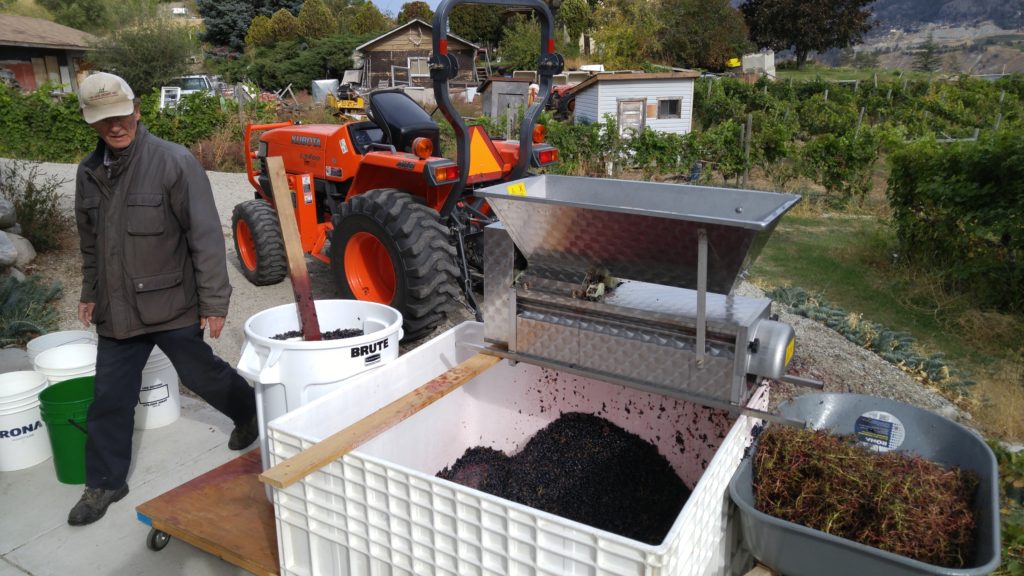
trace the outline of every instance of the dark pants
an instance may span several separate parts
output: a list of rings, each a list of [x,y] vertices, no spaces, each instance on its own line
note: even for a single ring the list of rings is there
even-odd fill
[[[121,340],[99,336],[94,399],[88,410],[86,454],[86,485],[91,488],[116,489],[125,484],[131,463],[134,426],[134,411],[139,399],[143,371],[154,345],[158,346],[173,364],[182,383],[212,406],[227,416],[237,425],[247,423],[256,413],[254,389],[227,363],[215,355],[203,338],[203,332],[197,324],[189,327],[147,334]]]

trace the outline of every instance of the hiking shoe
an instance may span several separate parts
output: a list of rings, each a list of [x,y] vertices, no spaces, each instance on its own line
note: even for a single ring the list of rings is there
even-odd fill
[[[109,505],[122,499],[128,494],[129,490],[127,483],[120,488],[111,490],[96,488],[86,488],[82,496],[70,512],[68,518],[68,523],[73,526],[89,525],[103,517]]]
[[[231,433],[228,444],[229,449],[234,450],[241,450],[251,445],[259,436],[259,431],[257,415],[253,415],[249,421],[240,425],[236,425]]]

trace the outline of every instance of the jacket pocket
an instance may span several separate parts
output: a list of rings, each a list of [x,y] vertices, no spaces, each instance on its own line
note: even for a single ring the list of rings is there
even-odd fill
[[[139,318],[143,324],[150,325],[160,324],[175,319],[188,309],[189,301],[182,288],[182,272],[177,271],[166,273],[134,278],[133,283],[136,295],[136,304]]]
[[[126,232],[132,235],[158,235],[164,232],[164,217],[163,198],[162,194],[130,194],[127,198]]]
[[[89,222],[94,228],[98,227],[98,219],[100,199],[99,195],[87,196],[82,199],[82,206],[88,216]]]

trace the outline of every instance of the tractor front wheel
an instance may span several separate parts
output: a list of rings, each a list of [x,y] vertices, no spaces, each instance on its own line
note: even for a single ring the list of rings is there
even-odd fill
[[[270,204],[261,200],[249,200],[235,206],[232,215],[232,227],[235,249],[239,259],[243,276],[254,285],[261,286],[279,283],[287,273],[287,259],[280,224],[276,211]]]
[[[458,271],[454,246],[449,241],[447,228],[440,223],[438,213],[432,209],[419,203],[410,194],[393,189],[377,189],[358,195],[341,204],[333,222],[334,226],[330,249],[332,272],[341,294],[345,298],[372,301],[389,305],[399,310],[403,314],[405,340],[414,340],[427,334],[445,319],[458,294]]]

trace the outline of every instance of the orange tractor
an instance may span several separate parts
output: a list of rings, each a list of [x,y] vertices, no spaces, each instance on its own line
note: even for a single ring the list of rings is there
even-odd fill
[[[544,141],[544,129],[535,123],[550,92],[552,75],[562,72],[563,60],[554,50],[552,14],[543,0],[475,0],[471,3],[533,7],[542,23],[539,96],[523,117],[518,141],[493,140],[481,126],[466,126],[450,100],[448,82],[458,74],[458,61],[447,49],[447,21],[450,10],[464,0],[445,0],[439,5],[433,21],[433,51],[429,63],[437,104],[454,131],[457,148],[455,161],[441,157],[438,124],[400,89],[371,92],[366,108],[370,120],[339,125],[297,125],[289,122],[247,126],[244,138],[247,151],[254,135],[260,133],[257,149],[247,154],[247,174],[255,190],[255,198],[235,206],[232,219],[235,246],[245,277],[257,286],[281,282],[288,270],[278,215],[273,206],[269,176],[263,158],[282,156],[292,194],[303,251],[329,265],[341,297],[385,303],[402,311],[406,339],[422,337],[445,319],[461,288],[470,307],[477,309],[472,290],[482,264],[482,228],[495,220],[485,202],[473,196],[474,188],[523,177],[529,171],[558,161],[558,151]]]

